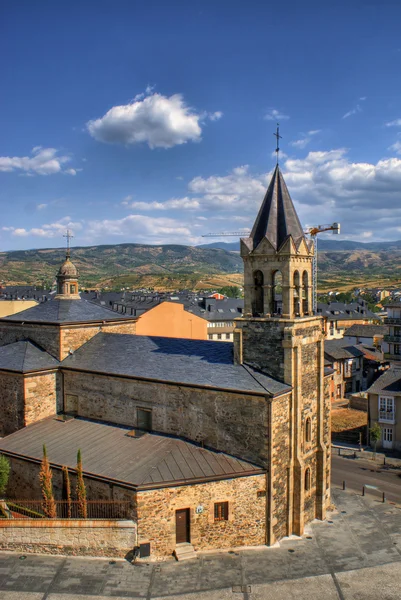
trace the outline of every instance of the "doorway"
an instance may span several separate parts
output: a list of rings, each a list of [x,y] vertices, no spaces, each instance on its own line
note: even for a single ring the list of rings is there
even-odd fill
[[[176,542],[177,544],[190,542],[190,509],[181,509],[176,511]]]
[[[392,449],[393,445],[393,429],[384,427],[383,430],[383,448]]]

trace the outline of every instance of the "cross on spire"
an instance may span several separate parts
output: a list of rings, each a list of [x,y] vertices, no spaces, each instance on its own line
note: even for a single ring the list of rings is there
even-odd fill
[[[279,143],[279,139],[282,139],[282,136],[279,135],[279,123],[277,123],[277,128],[275,133],[272,134],[276,137],[276,151],[275,149],[276,155],[276,163],[278,166],[279,162],[279,150],[280,152]]]
[[[72,230],[67,229],[66,232],[67,233],[63,235],[63,237],[67,238],[67,244],[66,253],[66,257],[69,258],[70,256],[70,240],[74,237],[71,231]]]

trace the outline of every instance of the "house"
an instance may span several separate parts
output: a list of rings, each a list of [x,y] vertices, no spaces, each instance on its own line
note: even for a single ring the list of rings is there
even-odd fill
[[[401,302],[398,301],[391,304],[387,305],[387,316],[384,320],[385,325],[389,326],[389,331],[384,336],[382,348],[385,358],[392,361],[401,361]]]
[[[136,325],[136,335],[160,336],[164,337],[196,339],[207,339],[207,322],[202,318],[185,310],[183,305],[177,303],[165,301],[151,308],[139,316]]]
[[[369,428],[373,427],[377,422],[382,430],[382,435],[377,447],[390,450],[401,450],[401,368],[397,366],[393,366],[379,377],[368,390],[369,412]]]
[[[34,300],[6,300],[0,299],[0,318],[14,314],[35,306],[38,303]]]
[[[355,324],[345,330],[344,337],[350,344],[364,344],[372,346],[378,349],[380,349],[382,345],[384,335],[389,334],[389,327],[385,325],[377,325]]]
[[[317,311],[323,318],[325,336],[327,340],[336,339],[341,339],[348,328],[355,324],[373,324],[377,319],[376,315],[368,309],[367,304],[361,297],[358,301],[347,304],[340,302],[318,303],[317,307]]]
[[[138,316],[119,313],[81,298],[78,293],[78,273],[68,254],[58,273],[56,299],[0,320],[0,420],[1,428],[0,453],[9,457],[11,468],[8,497],[34,499],[39,497],[38,477],[43,443],[47,448],[57,498],[62,498],[61,467],[69,466],[73,479],[76,452],[79,447],[83,455],[83,473],[89,498],[102,501],[124,499],[132,505],[131,518],[137,525],[136,537],[130,541],[142,549],[142,556],[166,557],[179,550],[181,543],[190,544],[194,551],[248,545],[273,544],[284,537],[303,534],[306,524],[317,518],[324,519],[330,503],[330,388],[332,372],[324,369],[324,342],[321,316],[312,313],[312,283],[313,245],[306,239],[278,164],[249,237],[241,240],[245,285],[243,312],[235,318],[234,343],[142,335],[137,335]]]
[[[331,395],[332,400],[344,398],[346,395],[363,390],[363,352],[355,346],[350,344],[344,339],[338,340],[325,340],[324,349],[325,358],[333,369],[334,373],[332,382]]]

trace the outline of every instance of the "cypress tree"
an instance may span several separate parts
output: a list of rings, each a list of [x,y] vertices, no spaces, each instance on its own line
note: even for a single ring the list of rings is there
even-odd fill
[[[63,479],[63,497],[66,502],[66,515],[69,520],[72,516],[71,493],[71,489],[68,468],[65,466],[62,467]]]
[[[56,518],[57,514],[56,505],[53,494],[52,481],[52,473],[49,462],[47,456],[46,446],[43,444],[43,458],[41,463],[41,467],[39,475],[43,499],[42,506],[46,517],[51,518]]]
[[[83,476],[82,465],[82,460],[81,451],[79,448],[77,455],[77,476],[76,493],[78,504],[78,509],[79,517],[85,519],[87,518],[87,507],[86,490]]]

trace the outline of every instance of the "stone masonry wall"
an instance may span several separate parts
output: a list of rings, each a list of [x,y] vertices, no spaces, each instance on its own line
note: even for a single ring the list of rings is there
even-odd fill
[[[12,520],[0,519],[0,549],[46,553],[91,555],[100,556],[118,556],[123,557],[137,545],[137,529],[135,521],[89,520],[51,520],[47,519],[33,520]]]
[[[290,455],[290,440],[291,406],[291,394],[286,395],[276,399],[272,403],[272,437],[271,480],[272,497],[271,500],[271,526],[273,537],[271,544],[280,539],[288,534],[288,504],[289,500],[288,495]]]
[[[49,372],[44,374],[33,374],[24,378],[25,404],[24,425],[28,425],[49,416],[56,414],[57,410],[57,382],[58,372]]]
[[[4,372],[0,372],[0,438],[10,434],[24,426],[24,381],[22,375],[12,374]]]
[[[265,516],[266,508],[265,485],[266,479],[265,474],[203,484],[138,492],[138,544],[150,542],[152,556],[170,556],[176,547],[176,532],[175,511],[186,508],[190,509],[190,540],[196,550],[205,550],[215,548],[227,548],[248,545],[248,546],[265,544]],[[214,521],[214,503],[228,501],[228,521]],[[202,512],[196,512],[197,507],[202,507]],[[263,493],[258,497],[258,491]]]
[[[79,416],[114,422],[135,427],[137,423],[136,409],[142,407],[152,409],[152,427],[154,431],[176,435],[198,442],[202,441],[211,447],[263,465],[267,465],[268,415],[267,400],[262,396],[217,391],[153,382],[146,382],[130,379],[76,372],[64,370],[64,385],[65,395],[78,396],[78,412]]]
[[[28,323],[23,324],[2,321],[0,325],[0,347],[20,340],[29,339],[36,343],[57,359],[59,359],[60,351],[60,331],[57,325],[32,324]]]
[[[270,320],[254,318],[252,319],[236,319],[236,327],[241,330],[242,338],[242,360],[237,359],[239,352],[235,348],[236,361],[245,363],[263,371],[280,381],[284,381],[284,358],[282,342],[283,336],[283,325],[277,320]],[[239,337],[235,337],[235,344],[238,345],[239,341]]]
[[[102,324],[98,323],[91,325],[76,325],[62,326],[60,331],[61,333],[61,343],[60,352],[61,356],[60,360],[62,360],[69,354],[70,350],[73,352],[101,331],[107,333],[135,334],[136,325],[136,321],[123,322],[123,321],[119,323],[106,323]]]

